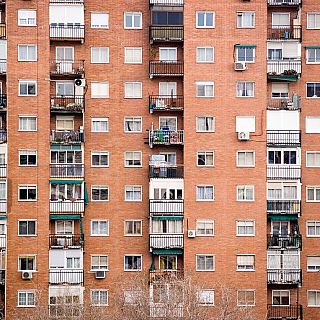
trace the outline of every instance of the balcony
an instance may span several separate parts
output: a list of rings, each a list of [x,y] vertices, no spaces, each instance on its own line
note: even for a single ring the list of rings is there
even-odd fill
[[[69,130],[61,131],[51,130],[50,141],[51,143],[62,144],[79,144],[83,142],[84,142],[84,134],[78,130]]]
[[[168,308],[167,305],[168,303],[151,303],[150,308],[150,319],[183,319],[184,313],[184,307],[182,301],[180,306],[176,304],[178,303],[174,302],[171,307]],[[171,304],[169,301],[169,306]]]
[[[182,280],[184,275],[183,270],[150,270],[149,273],[149,279],[150,283],[152,283],[158,281],[165,281]]]
[[[4,270],[0,270],[0,285],[5,285],[5,283],[6,271]]]
[[[276,250],[283,249],[301,249],[302,247],[302,238],[300,234],[296,235],[276,235],[270,234],[268,235],[267,236],[267,248],[270,249],[278,249]]]
[[[0,94],[0,111],[6,111],[7,105],[7,95],[5,94]]]
[[[290,40],[294,40],[301,41],[301,25],[284,26],[276,25],[275,26],[269,27],[268,26],[267,35],[267,39],[270,40],[279,40],[283,41]]]
[[[82,78],[84,75],[85,70],[84,67],[84,60],[72,61],[64,60],[66,61],[51,61],[50,66],[50,71],[51,77],[58,78],[63,77],[78,78]]]
[[[268,5],[271,6],[283,7],[288,6],[298,6],[300,5],[302,0],[268,0]]]
[[[274,214],[279,214],[296,215],[300,215],[301,211],[301,201],[299,200],[267,200],[267,213],[271,215]]]
[[[0,250],[2,250],[6,248],[6,236],[5,234],[1,234],[0,237]]]
[[[56,270],[53,269],[49,270],[49,284],[52,285],[63,285],[61,284],[76,285],[83,284],[84,278],[84,274],[83,270],[79,269],[70,269],[64,270],[60,269]]]
[[[298,80],[300,76],[301,72],[301,60],[297,60],[289,59],[287,60],[268,60],[267,63],[267,76],[269,80],[277,81],[289,81],[294,82]]]
[[[158,166],[154,165],[149,165],[149,178],[183,178],[184,176],[184,167],[181,165],[176,166],[166,165],[162,165]]]
[[[299,165],[282,165],[284,166],[278,165],[267,165],[267,180],[297,180],[301,179],[301,166]]]
[[[56,41],[62,41],[66,40],[73,41],[79,41],[83,42],[84,40],[85,30],[84,25],[69,23],[71,24],[60,24],[52,23],[50,26],[50,39]]]
[[[272,147],[299,147],[301,144],[301,131],[299,130],[267,130],[267,146]]]
[[[0,199],[0,216],[5,216],[7,212],[7,199]]]
[[[150,215],[158,216],[165,215],[174,215],[172,216],[179,215],[183,215],[184,213],[184,200],[170,200],[164,199],[158,200],[150,199],[149,202],[149,211]]]
[[[267,280],[268,284],[292,284],[294,285],[303,283],[302,282],[302,270],[300,269],[268,269],[267,271],[267,275],[268,279]]]
[[[53,234],[49,235],[49,248],[54,249],[60,248],[62,249],[77,248],[81,248],[84,246],[83,235],[73,235],[75,234],[69,235],[62,235]]]
[[[149,0],[149,4],[153,6],[157,6],[174,7],[180,7],[184,5],[184,0]]]
[[[7,176],[7,164],[0,164],[0,178],[6,178]]]
[[[150,43],[157,42],[182,42],[184,38],[184,27],[182,26],[150,26],[149,29],[149,37]]]
[[[0,23],[0,39],[6,39],[6,24],[4,23]]]
[[[63,96],[51,96],[50,100],[51,102],[51,106],[50,108],[52,112],[76,113],[80,113],[83,111],[84,107],[84,96],[80,95],[80,96],[67,97]]]
[[[84,0],[50,0],[50,3],[57,3],[72,4],[83,4],[84,2]]]
[[[298,94],[293,94],[291,98],[285,99],[279,99],[273,98],[275,99],[269,99],[267,109],[270,110],[278,110],[301,111],[302,105],[301,96],[297,95]]]
[[[150,246],[150,249],[183,249],[184,243],[184,235],[182,234],[150,234],[149,242]]]
[[[0,129],[0,143],[6,143],[7,141],[7,129]]]
[[[267,319],[270,320],[279,320],[283,319],[294,320],[302,320],[302,309],[302,305],[298,304],[294,304],[296,305],[287,305],[289,306],[281,305],[268,305],[268,312]]]
[[[152,80],[153,77],[178,77],[183,76],[184,72],[183,69],[184,69],[184,65],[183,61],[150,61],[149,64],[149,76]]]
[[[63,178],[83,178],[84,176],[84,164],[50,164],[50,177]]]
[[[156,130],[150,130],[149,133],[149,145],[151,148],[155,145],[168,145],[166,146],[173,145],[183,145],[184,143],[184,131],[182,130],[169,130],[160,129]]]
[[[66,200],[58,200],[50,199],[50,213],[55,213],[60,214],[58,213],[76,214],[80,214],[84,212],[84,199]]]
[[[183,95],[176,95],[168,96],[162,95],[159,95],[155,96],[149,96],[149,110],[151,114],[155,111],[183,111],[184,107],[184,100]]]
[[[0,75],[5,75],[7,71],[7,60],[5,59],[0,59]]]

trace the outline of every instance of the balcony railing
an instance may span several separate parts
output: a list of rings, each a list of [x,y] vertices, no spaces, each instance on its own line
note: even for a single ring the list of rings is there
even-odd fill
[[[183,41],[184,37],[184,30],[183,26],[150,26],[149,31],[149,38],[151,43],[154,42],[179,42]]]
[[[275,147],[276,146],[280,147],[291,146],[296,146],[296,147],[301,145],[301,131],[299,130],[268,130],[267,133],[267,146],[271,146]]]
[[[268,0],[268,5],[273,6],[296,6],[300,5],[302,0]]]
[[[52,76],[64,76],[81,77],[84,73],[85,69],[84,68],[84,60],[72,61],[65,60],[63,61],[51,61],[50,68],[50,72]]]
[[[149,165],[149,178],[183,178],[184,176],[184,168],[182,165],[176,166],[159,166]]]
[[[302,320],[303,318],[303,310],[302,305],[298,304],[294,304],[296,305],[287,305],[289,306],[281,305],[268,305],[268,317],[267,315],[268,320],[279,320],[283,319],[298,320]]]
[[[183,215],[184,213],[184,200],[169,200],[165,199],[161,200],[156,200],[150,199],[149,202],[149,211],[150,215]]]
[[[268,102],[268,110],[301,110],[302,106],[302,103],[301,96],[297,95],[298,94],[293,94],[291,98],[285,99],[270,99]]]
[[[69,23],[71,24],[54,24],[54,23],[50,25],[50,39],[55,40],[64,40],[79,41],[83,41],[85,33],[85,30],[84,25]]]
[[[160,95],[156,96],[149,96],[149,107],[150,113],[154,112],[155,111],[183,111],[184,105],[184,100],[183,95],[178,95],[171,96]]]
[[[267,248],[272,248],[277,249],[281,248],[282,249],[293,248],[297,248],[301,249],[302,247],[302,238],[300,234],[296,235],[276,235],[270,234],[268,235],[267,236]]]
[[[7,107],[7,95],[5,94],[0,94],[0,110]]]
[[[50,3],[58,3],[73,4],[80,4],[84,3],[84,0],[50,0]]]
[[[50,164],[50,177],[71,178],[83,178],[84,176],[84,165],[82,164]]]
[[[6,271],[4,270],[0,270],[0,285],[5,285],[5,283]]]
[[[301,201],[299,200],[267,200],[267,213],[270,214],[289,214],[297,215],[301,214]]]
[[[7,177],[7,164],[0,164],[0,178],[3,178]]]
[[[267,63],[267,72],[269,77],[277,76],[293,78],[294,77],[298,77],[301,73],[301,60],[268,60]]]
[[[149,64],[149,74],[150,78],[152,78],[158,76],[162,76],[166,77],[171,76],[177,77],[175,76],[183,76],[184,70],[183,72],[184,66],[184,65],[183,61],[150,61]]]
[[[150,234],[150,249],[178,249],[176,248],[182,249],[184,245],[184,235],[182,234]]]
[[[83,284],[84,280],[84,274],[83,270],[79,269],[57,270],[51,269],[53,270],[49,270],[49,284],[54,285],[69,284],[73,285],[72,284],[76,285]]]
[[[4,23],[0,23],[0,39],[5,39],[6,37],[6,24]]]
[[[68,200],[55,200],[51,199],[50,202],[50,212],[53,213],[65,213],[76,214],[80,214],[84,212],[84,199]]]
[[[149,273],[150,283],[158,281],[163,281],[182,280],[183,278],[183,274],[184,276],[183,270],[150,270]]]
[[[160,6],[171,7],[169,6],[178,7],[176,6],[180,7],[184,5],[184,0],[150,0],[150,5],[159,6]]]
[[[300,269],[269,269],[267,270],[268,284],[301,284],[302,282],[302,270]]]
[[[84,243],[82,235],[63,235],[51,234],[49,237],[49,247],[52,248],[61,248],[65,249],[70,248],[76,248],[83,247]]]
[[[299,165],[269,165],[268,163],[267,168],[267,179],[270,180],[279,180],[277,179],[286,180],[294,180],[301,179],[301,166]]]
[[[63,96],[51,96],[51,109],[52,111],[63,112],[81,112],[84,108],[84,96],[80,95],[81,96],[72,96],[74,97],[67,96],[69,97]]]
[[[0,249],[5,249],[6,247],[6,236],[5,234],[1,234],[0,237]]]
[[[72,130],[58,131],[52,130],[51,133],[50,139],[51,143],[73,144],[78,144],[84,141],[84,137],[83,132]]]
[[[287,26],[283,26],[279,25],[277,26],[273,26],[268,28],[268,35],[267,33],[268,40],[296,40],[301,41],[301,25]]]
[[[153,319],[153,318],[158,319],[183,319],[184,311],[184,307],[182,302],[181,305],[176,305],[176,304],[169,308],[168,308],[166,303],[151,303],[150,308],[150,318]]]
[[[0,143],[6,143],[7,141],[7,129],[0,129]]]
[[[177,130],[177,131],[158,129],[160,130],[150,130],[149,133],[149,146],[153,148],[153,145],[183,145],[184,141],[184,131],[182,130]]]

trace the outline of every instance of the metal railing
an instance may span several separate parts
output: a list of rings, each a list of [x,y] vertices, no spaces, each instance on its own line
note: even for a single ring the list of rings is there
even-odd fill
[[[268,40],[297,40],[301,41],[301,25],[283,26],[279,25],[275,25],[273,26],[268,28],[267,32],[267,36]]]
[[[167,200],[169,199],[158,200],[150,199],[149,202],[149,211],[150,215],[183,215],[184,213],[184,200]]]
[[[178,7],[176,6],[180,7],[184,5],[184,0],[149,0],[149,4],[151,5],[158,6],[165,6],[167,7],[169,6]]]
[[[64,143],[69,144],[76,143],[80,143],[84,141],[83,133],[78,130],[69,130],[61,131],[51,130],[51,134],[50,139],[51,143]]]
[[[49,283],[53,285],[64,284],[83,284],[84,280],[84,271],[80,269],[73,269],[63,270],[59,269],[57,270],[49,270]]]
[[[49,247],[52,248],[62,248],[83,247],[84,243],[83,239],[83,235],[74,235],[76,234],[68,235],[64,235],[52,234],[50,235],[49,236]]]
[[[302,0],[268,0],[268,5],[273,6],[296,6],[301,4]]]
[[[280,248],[284,249],[291,248],[297,248],[301,249],[302,247],[302,238],[300,234],[294,235],[276,235],[270,234],[268,235],[267,236],[267,248],[276,248],[276,249]]]
[[[285,180],[294,180],[301,179],[301,166],[299,165],[269,165],[268,163],[267,168],[267,179],[270,180],[276,180],[280,179]]]
[[[301,214],[301,201],[299,200],[267,200],[267,213],[270,214],[292,214],[297,215]]]
[[[66,60],[62,61],[57,61],[55,60],[50,62],[50,71],[51,75],[59,76],[57,75],[66,76],[70,76],[81,77],[84,73],[85,69],[84,68],[84,60],[74,60],[76,61],[70,60],[71,61]]]
[[[267,279],[269,284],[298,284],[302,283],[302,270],[300,269],[268,269],[267,272]]]
[[[273,76],[280,76],[278,75],[285,76],[296,76],[300,74],[301,74],[301,64],[302,66],[301,60],[291,59],[287,60],[268,60],[267,63],[267,71],[268,75]]]
[[[149,64],[149,74],[151,78],[157,76],[183,76],[184,70],[184,65],[183,61],[150,61]]]
[[[2,39],[6,38],[6,24],[4,23],[0,23],[0,39]]]
[[[302,320],[303,318],[303,310],[302,305],[298,304],[285,306],[286,305],[270,305],[269,303],[268,308],[268,320],[273,320],[275,319],[279,320],[283,319],[298,320]]]
[[[150,269],[149,274],[150,283],[158,281],[166,281],[170,282],[171,281],[182,280],[184,275],[183,270],[151,270]]]
[[[160,319],[166,319],[170,318],[175,319],[183,319],[184,311],[184,307],[182,301],[180,306],[178,303],[177,303],[169,308],[166,307],[167,303],[165,302],[163,303],[151,303],[150,308],[150,318],[153,319],[153,318]],[[169,302],[171,305],[173,304]]]
[[[0,108],[3,107],[1,108],[6,108],[7,106],[7,94],[0,94]]]
[[[149,36],[150,42],[178,42],[183,41],[184,37],[184,30],[183,26],[150,26],[149,29]]]
[[[150,234],[149,236],[149,240],[150,248],[155,249],[171,249],[178,248],[182,249],[184,245],[184,235],[182,234]]]
[[[156,95],[152,96],[149,96],[149,109],[151,113],[154,111],[183,111],[184,107],[184,96],[182,95],[174,95],[170,96],[160,95]]]
[[[287,146],[300,146],[301,144],[301,131],[299,130],[267,130],[267,146],[280,146],[278,147]]]
[[[58,177],[65,178],[69,177],[76,178],[83,178],[84,176],[84,164],[50,164],[50,177]]]
[[[68,199],[64,200],[60,200],[50,199],[50,212],[53,213],[62,213],[79,214],[84,212],[84,199],[80,199],[70,200]]]
[[[73,97],[67,96],[51,96],[50,100],[51,102],[51,110],[54,111],[76,112],[81,112],[84,108],[84,96],[80,95],[81,96],[76,95],[78,96],[71,96]]]
[[[149,144],[151,148],[154,145],[183,145],[184,141],[184,131],[182,130],[173,131],[169,130],[157,129],[159,130],[150,130],[149,133]]]
[[[184,176],[184,168],[182,165],[172,166],[167,165],[165,166],[159,166],[149,165],[149,178],[183,178]]]
[[[300,96],[297,94],[293,94],[291,98],[285,99],[279,99],[275,98],[273,99],[269,99],[268,104],[268,110],[301,110],[302,106],[302,101],[301,96]]]
[[[56,24],[51,24],[50,27],[50,38],[56,40],[72,40],[76,41],[83,40],[85,35],[85,30],[84,25],[69,23],[71,24],[60,24],[62,25]]]
[[[3,178],[7,177],[7,164],[0,164],[0,178]]]

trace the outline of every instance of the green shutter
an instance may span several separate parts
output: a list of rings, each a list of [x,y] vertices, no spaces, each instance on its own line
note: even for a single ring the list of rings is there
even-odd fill
[[[258,46],[254,45],[243,45],[237,44],[236,47],[239,48],[255,48]]]
[[[0,220],[6,220],[7,218],[7,216],[5,215],[0,215]]]
[[[81,150],[81,146],[79,145],[65,145],[55,144],[51,144],[50,149],[53,150],[59,150],[63,151],[67,150],[71,150],[75,151],[75,150],[79,151]]]
[[[85,204],[88,204],[89,202],[89,196],[88,195],[86,183],[84,183],[84,200]]]
[[[268,215],[268,219],[271,220],[276,221],[274,220],[281,221],[294,221],[298,220],[298,215],[292,215],[278,214],[280,215],[275,214],[273,215]]]
[[[50,214],[50,220],[79,220],[81,219],[81,215],[77,214]]]
[[[152,253],[155,255],[162,255],[162,254],[166,255],[170,254],[168,255],[174,255],[183,254],[183,250],[181,249],[167,249],[169,250],[163,249],[153,249]]]
[[[320,46],[305,46],[306,49],[320,49]]]
[[[50,180],[50,184],[82,184],[83,181],[81,180]]]

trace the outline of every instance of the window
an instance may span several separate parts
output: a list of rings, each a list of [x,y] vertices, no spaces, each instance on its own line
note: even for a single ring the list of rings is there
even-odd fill
[[[34,291],[24,291],[20,290],[22,291],[18,291],[18,307],[35,307],[35,295]]]
[[[159,82],[159,94],[160,96],[169,97],[176,97],[177,91],[177,83],[175,82]]]
[[[124,120],[124,132],[127,133],[141,133],[142,131],[142,117],[125,117]]]
[[[237,255],[237,271],[254,271],[255,269],[255,256],[253,255]]]
[[[275,28],[281,28],[290,27],[290,13],[283,12],[277,13],[273,12],[272,15],[272,27]]]
[[[159,10],[152,10],[151,13],[151,19],[152,25],[157,26],[182,26],[183,24],[183,13],[182,11],[170,10],[161,10],[157,9]]]
[[[196,50],[196,62],[199,63],[214,63],[214,47],[197,47]]]
[[[214,12],[206,11],[198,11],[200,12],[196,12],[196,27],[199,28],[214,28],[215,26],[215,14]]]
[[[309,290],[307,291],[308,297],[308,307],[320,307],[320,290]]]
[[[167,128],[171,131],[176,131],[177,129],[177,117],[159,117],[159,127],[160,129]]]
[[[125,12],[124,15],[124,28],[127,29],[142,29],[142,13],[138,12]]]
[[[307,271],[310,272],[320,272],[320,256],[308,256],[307,259]]]
[[[125,82],[125,98],[142,98],[142,83],[140,82]]]
[[[236,49],[236,61],[239,62],[244,62],[251,63],[255,62],[255,46],[237,46]]]
[[[196,82],[196,96],[199,97],[214,97],[214,82]]]
[[[254,28],[255,26],[255,12],[237,12],[237,28]]]
[[[25,81],[19,80],[19,96],[36,96],[37,94],[37,85],[36,81],[31,81],[33,80],[27,81]]]
[[[255,290],[249,289],[246,289],[242,290],[238,290],[237,293],[237,305],[240,306],[255,306]]]
[[[124,223],[125,227],[125,231],[124,232],[125,236],[141,236],[142,234],[142,220],[126,220]]]
[[[167,220],[169,219],[164,220],[160,220],[152,219],[151,223],[150,224],[150,233],[159,234],[183,234],[183,221],[181,220]]]
[[[91,236],[109,236],[109,220],[91,220]]]
[[[109,62],[109,47],[91,47],[91,63],[96,64],[110,63]]]
[[[75,88],[74,81],[57,81],[56,84],[56,95],[59,97],[64,97],[73,98],[75,93]],[[71,69],[71,64],[70,67]]]
[[[197,236],[214,236],[214,221],[212,220],[197,220],[196,225],[196,232]]]
[[[36,234],[36,220],[19,220],[18,223],[18,235],[21,236],[35,236]]]
[[[196,131],[199,132],[214,132],[215,128],[214,127],[214,117],[212,116],[199,116],[197,117],[196,118]]]
[[[288,290],[272,290],[272,305],[289,306],[290,304],[290,291]]]
[[[92,185],[91,188],[91,200],[94,201],[109,201],[109,188],[108,186],[104,186]]]
[[[214,186],[210,185],[204,185],[202,186],[196,186],[197,195],[196,198],[197,201],[213,201],[214,199]]]
[[[236,221],[236,232],[237,236],[254,236],[255,234],[255,222],[252,220],[243,220],[239,221]]]
[[[56,130],[60,131],[69,130],[74,130],[74,117],[72,116],[57,116],[56,119]]]
[[[109,152],[105,151],[98,152],[98,151],[96,152],[91,152],[91,166],[94,167],[109,167]]]
[[[91,292],[91,305],[96,306],[108,306],[108,290],[104,289],[92,289]]]
[[[177,256],[175,255],[159,255],[159,269],[162,270],[177,270]]]
[[[299,156],[297,153],[297,150],[283,149],[269,149],[268,152],[268,164],[275,165],[283,165],[281,164],[289,165],[298,164],[299,161],[300,163]]]
[[[237,188],[237,201],[254,201],[254,186],[252,185],[238,185]]]
[[[36,166],[37,164],[37,151],[35,150],[19,150],[19,166]]]
[[[237,97],[254,97],[254,82],[250,81],[237,81]]]
[[[320,117],[318,116],[306,116],[306,133],[320,133]]]
[[[18,26],[36,26],[36,10],[25,10],[22,9],[18,10]]]
[[[200,305],[207,306],[214,306],[214,290],[212,289],[203,289],[198,291],[198,302]]]
[[[80,257],[67,257],[66,260],[67,268],[70,269],[80,269],[81,267],[80,268],[81,263],[80,261]]]
[[[196,271],[214,271],[215,269],[215,256],[213,255],[196,255]]]
[[[109,28],[109,14],[105,13],[91,13],[91,28],[100,29],[100,28],[105,29]]]
[[[125,255],[124,258],[124,271],[141,271],[142,269],[142,256],[140,255]]]
[[[36,61],[37,59],[37,49],[36,45],[18,45],[18,61]]]
[[[51,201],[63,201],[67,200],[72,201],[79,200],[83,199],[82,194],[83,196],[83,184],[79,183],[73,184],[58,184],[52,183],[50,184],[51,190]]]
[[[320,98],[320,84],[319,82],[315,82],[313,83],[306,83],[307,91],[307,98]]]
[[[320,13],[307,13],[307,29],[320,29]]]
[[[159,61],[166,62],[164,61],[175,62],[177,61],[177,49],[176,47],[170,48],[172,47],[167,47],[161,48],[160,46],[159,51]]]
[[[91,271],[101,270],[105,271],[108,271],[108,256],[106,255],[91,255]]]
[[[142,64],[142,48],[140,47],[126,47],[125,50],[125,63],[128,64]]]
[[[19,264],[18,265],[18,271],[36,271],[36,257],[32,255],[27,255],[25,256],[19,256],[18,259]]]
[[[320,62],[320,47],[318,48],[307,48],[306,51],[306,63],[309,64],[319,64]]]
[[[197,154],[197,165],[200,166],[214,166],[214,152],[212,151],[198,151]]]
[[[255,132],[255,117],[253,116],[236,116],[236,132]]]
[[[137,290],[124,290],[124,303],[127,305],[134,305],[140,302],[143,294],[141,291]]]
[[[91,82],[91,98],[109,98],[109,82]]]
[[[91,131],[94,132],[108,132],[109,130],[109,119],[107,118],[92,118],[92,126]]]
[[[237,167],[254,167],[255,165],[255,152],[253,151],[237,151]]]
[[[37,186],[35,185],[19,185],[18,188],[19,192],[19,196],[18,200],[21,201],[36,201],[37,197]]]
[[[320,237],[320,221],[308,221],[306,222],[307,232],[307,237]]]
[[[306,167],[320,167],[320,151],[307,151],[306,154]]]
[[[140,151],[126,151],[125,154],[125,167],[141,167],[142,165],[142,152]]]
[[[308,186],[307,189],[307,197],[306,201],[309,202],[320,202],[320,186]]]
[[[287,99],[289,96],[289,84],[287,83],[272,83],[272,92],[271,97],[274,99]]]
[[[137,186],[131,185],[129,186],[125,186],[125,201],[142,201],[142,186],[136,185]]]

